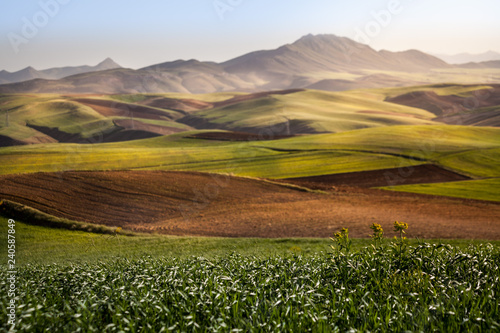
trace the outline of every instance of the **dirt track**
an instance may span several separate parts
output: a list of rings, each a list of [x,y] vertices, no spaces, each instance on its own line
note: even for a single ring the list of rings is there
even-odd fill
[[[454,199],[345,187],[328,195],[298,191],[278,185],[250,179],[194,173],[150,171],[118,171],[114,172],[75,172],[0,176],[0,197],[25,204],[54,215],[89,222],[122,227],[133,230],[176,235],[195,235],[241,237],[327,237],[342,227],[349,227],[352,237],[366,237],[370,231],[368,227],[373,222],[381,223],[390,237],[394,220],[404,221],[410,224],[408,236],[426,238],[455,238],[500,239],[500,204],[467,200]]]

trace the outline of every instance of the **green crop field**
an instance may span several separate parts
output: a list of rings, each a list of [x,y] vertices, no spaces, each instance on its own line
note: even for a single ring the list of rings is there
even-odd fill
[[[368,154],[378,158],[398,157],[396,164],[403,159],[427,161],[442,161],[451,168],[455,168],[481,176],[485,173],[490,174],[497,168],[490,163],[497,160],[497,150],[500,146],[500,130],[495,128],[482,128],[462,126],[436,125],[434,126],[395,126],[387,128],[375,128],[332,134],[312,135],[272,141],[232,142],[185,138],[197,132],[187,132],[163,137],[126,142],[89,145],[65,144],[8,147],[0,149],[1,173],[30,172],[28,168],[44,171],[49,161],[53,164],[60,164],[61,170],[66,169],[64,163],[55,163],[60,160],[80,159],[82,169],[100,169],[174,167],[186,164],[201,163],[216,161],[233,161],[237,163],[245,159],[253,160],[265,156],[272,158],[308,153],[313,155],[327,152],[362,156]],[[470,165],[459,166],[458,158],[470,160]],[[342,172],[348,172],[353,170],[346,167]],[[481,154],[491,157],[480,158]],[[374,162],[371,168],[378,168]],[[106,162],[101,155],[107,156]],[[67,169],[75,167],[71,164]],[[259,163],[255,161],[256,169]]]
[[[434,331],[447,332],[470,331],[495,331],[500,329],[498,303],[491,301],[500,290],[497,276],[498,264],[498,251],[485,247],[476,247],[463,251],[424,244],[411,250],[412,254],[397,256],[391,253],[364,251],[357,255],[260,259],[235,255],[210,260],[202,257],[187,259],[160,259],[118,260],[112,263],[83,264],[66,267],[55,265],[45,266],[35,265],[20,269],[18,273],[19,286],[24,291],[19,300],[20,319],[17,323],[18,331],[74,331],[78,329],[90,332],[149,331],[237,332],[242,331],[273,331],[290,332],[307,331],[338,332],[346,329],[364,331]],[[6,321],[6,314],[2,312],[2,321]],[[7,275],[2,271],[1,276],[5,280]]]
[[[16,222],[20,256],[16,270],[17,304],[16,331],[29,332],[45,330],[58,331],[115,332],[122,331],[200,331],[279,331],[286,332],[309,331],[336,332],[348,330],[367,331],[495,331],[500,329],[500,304],[495,300],[500,288],[498,276],[500,251],[497,243],[476,245],[411,242],[399,248],[396,241],[385,241],[376,248],[359,243],[348,252],[328,250],[328,242],[324,240],[290,239],[281,240],[223,239],[142,236],[134,237],[117,236],[109,238],[73,231],[42,228]],[[0,319],[7,323],[8,283],[2,283],[0,287],[2,297]],[[5,269],[0,274],[2,282],[9,277]],[[2,229],[7,229],[6,219],[1,220]],[[6,239],[2,239],[1,248],[6,249]]]
[[[496,201],[500,201],[500,194],[498,189],[500,188],[500,178],[493,178],[495,179],[478,180],[454,182],[427,184],[404,185],[388,187],[382,187],[382,189],[387,189],[395,191],[398,191],[436,195],[472,199]]]

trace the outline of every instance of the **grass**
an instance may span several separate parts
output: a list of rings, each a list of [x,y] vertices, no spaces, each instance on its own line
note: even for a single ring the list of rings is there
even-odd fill
[[[345,149],[372,152],[402,154],[427,159],[470,150],[497,148],[500,146],[500,129],[491,127],[483,128],[479,127],[448,125],[422,125],[418,126],[397,126],[370,128],[354,131],[349,131],[341,133],[316,135],[312,136],[303,136],[266,143],[266,146],[287,149]]]
[[[500,148],[493,148],[489,149],[467,149],[464,151],[452,154],[445,155],[444,157],[439,159],[439,163],[444,166],[455,170],[461,173],[472,177],[489,178],[496,178],[500,177]]]
[[[281,257],[287,257],[299,254],[305,256],[309,256],[330,251],[331,241],[327,238],[290,238],[282,239],[248,238],[194,237],[169,236],[154,234],[129,234],[121,232],[117,235],[111,234],[100,234],[79,230],[56,228],[52,228],[25,223],[21,220],[16,219],[16,262],[18,266],[32,265],[37,263],[67,265],[74,264],[91,263],[99,261],[113,261],[119,258],[126,259],[137,259],[144,256],[178,258],[186,258],[194,256],[203,256],[209,258],[213,258],[231,253],[236,253],[246,256],[256,256],[260,258]],[[478,245],[486,242],[481,240],[425,240],[431,243],[444,243],[463,249],[471,245]],[[7,217],[0,215],[0,234],[5,236],[0,237],[0,250],[7,254]],[[352,250],[357,252],[371,243],[371,239],[353,239]],[[0,259],[0,264],[5,265],[7,261],[7,257],[3,255]],[[410,245],[418,244],[417,239],[410,239]],[[488,241],[496,246],[500,246],[500,241]]]
[[[417,243],[400,250],[387,244],[377,249],[367,247],[355,253],[297,255],[257,256],[234,253],[210,257],[210,252],[203,256],[176,258],[167,252],[160,256],[127,257],[124,253],[102,260],[83,252],[83,244],[77,244],[82,262],[18,265],[16,285],[18,292],[16,329],[20,332],[48,330],[57,331],[115,332],[122,331],[215,331],[290,332],[315,331],[319,332],[360,331],[433,331],[448,332],[471,331],[494,331],[500,329],[500,308],[496,298],[500,290],[498,276],[500,252],[498,246],[480,245],[462,248],[439,244]],[[1,306],[0,320],[7,323],[8,284],[0,284]],[[16,234],[19,240],[19,253],[25,252],[27,247],[35,248],[36,240],[23,241],[24,225],[16,224]],[[134,237],[125,240],[111,239],[99,242],[113,248],[121,241],[138,240]],[[53,253],[68,249],[52,239]],[[295,248],[302,245],[296,240],[284,240],[286,247],[296,241]],[[195,246],[192,241],[183,248],[189,252]],[[7,281],[7,273],[2,269],[0,279]],[[41,237],[39,231],[29,234],[32,238]],[[133,253],[133,247],[129,245],[121,247]],[[63,237],[65,242],[75,242],[73,238]],[[79,238],[82,233],[74,232]]]
[[[89,263],[99,261],[112,261],[118,258],[136,259],[145,256],[159,257],[184,258],[192,256],[203,256],[211,258],[234,252],[246,255],[253,255],[261,257],[286,256],[297,254],[312,254],[327,250],[329,241],[325,239],[274,239],[240,238],[196,237],[181,237],[146,234],[131,236],[119,235],[115,236],[63,229],[57,229],[27,224],[16,219],[17,265],[22,266],[39,263],[50,264],[55,263],[65,265],[80,263]],[[0,232],[5,236],[7,229],[7,219],[0,216]],[[2,236],[0,247],[5,254],[7,250],[6,238]],[[355,246],[360,247],[366,244],[365,240],[355,241]],[[8,257],[2,256],[0,263],[5,266]]]
[[[40,103],[30,106],[35,110],[31,117],[26,119],[29,125],[42,126],[52,128],[58,128],[62,131],[73,134],[83,132],[78,129],[78,125],[89,123],[105,119],[106,118],[93,110],[93,109],[74,102],[56,99],[48,102]],[[65,131],[66,127],[72,128],[72,131]],[[85,137],[85,131],[81,134]]]
[[[440,183],[427,184],[405,185],[386,187],[382,187],[382,189],[386,189],[394,191],[398,191],[434,195],[473,199],[495,201],[500,202],[500,194],[499,190],[500,186],[500,178],[496,178],[494,179],[477,180]]]
[[[102,225],[84,223],[54,216],[43,212],[28,206],[7,200],[2,200],[0,203],[0,212],[14,219],[19,220],[28,221],[28,223],[34,225],[73,230],[79,230],[96,233],[105,234],[115,234],[118,228],[113,228]],[[127,235],[132,235],[132,233],[126,232],[121,232]]]

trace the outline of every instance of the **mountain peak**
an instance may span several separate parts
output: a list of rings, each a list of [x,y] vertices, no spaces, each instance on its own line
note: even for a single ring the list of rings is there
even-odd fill
[[[298,40],[316,39],[336,39],[341,38],[334,34],[317,34],[315,35],[310,33],[308,34],[303,36]]]
[[[35,77],[33,78],[38,78],[42,76],[40,72],[31,66],[29,66],[17,72],[16,73],[24,77],[24,76],[28,75],[28,76],[32,75]]]
[[[115,61],[108,57],[106,59],[99,63],[96,67],[97,68],[100,70],[109,69],[121,68],[121,66],[115,62]]]
[[[314,35],[310,33],[308,34],[303,36],[298,40],[304,40],[308,39],[315,38],[315,35]]]

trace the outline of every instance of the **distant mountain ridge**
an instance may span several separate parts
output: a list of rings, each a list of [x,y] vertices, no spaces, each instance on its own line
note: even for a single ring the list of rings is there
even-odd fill
[[[95,66],[70,66],[58,68],[51,68],[43,70],[37,70],[30,66],[19,71],[13,72],[9,72],[4,70],[0,71],[0,84],[15,83],[39,78],[43,79],[56,80],[69,76],[79,74],[112,69],[121,68],[121,66],[109,58],[107,58]]]
[[[47,80],[41,75],[63,76],[71,71],[64,68],[48,70],[33,80],[9,84],[0,85],[0,93],[94,93],[105,94],[128,93],[162,93],[169,92],[192,93],[210,93],[224,91],[236,91],[249,92],[303,88],[337,91],[352,89],[423,84],[430,81],[416,81],[419,76],[411,73],[424,73],[432,78],[431,70],[453,68],[453,66],[438,58],[417,50],[394,52],[383,50],[377,51],[367,45],[356,42],[348,38],[331,35],[306,35],[294,42],[272,50],[264,50],[252,52],[221,63],[211,62],[202,62],[195,59],[161,63],[135,70],[118,67],[109,59],[97,66],[103,65],[103,70],[81,73],[58,79]],[[25,70],[24,77],[35,74],[33,69]],[[409,73],[406,77],[400,77],[398,73]]]
[[[486,52],[478,54],[462,53],[454,55],[436,54],[432,54],[435,56],[445,61],[450,64],[456,64],[477,63],[493,61],[497,61],[500,60],[500,53],[491,50]]]

